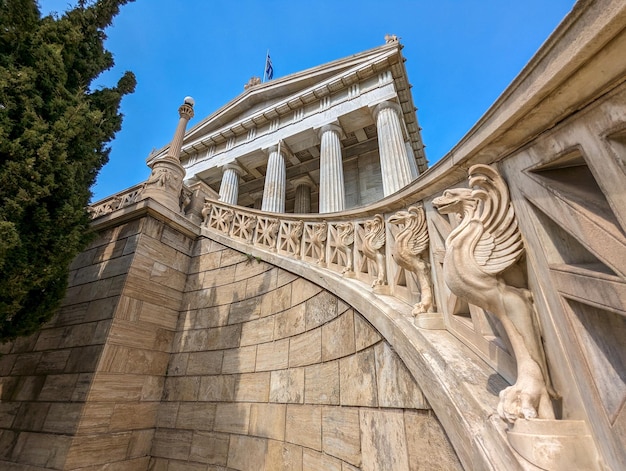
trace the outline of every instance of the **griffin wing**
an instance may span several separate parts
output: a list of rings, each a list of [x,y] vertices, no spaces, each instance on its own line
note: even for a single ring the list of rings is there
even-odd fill
[[[485,273],[493,275],[501,273],[520,259],[524,250],[523,241],[518,226],[505,181],[491,166],[479,164],[471,167],[469,171],[469,181],[470,187],[475,188],[472,195],[482,201],[482,210],[479,215],[478,219],[482,224],[483,232],[473,249],[473,255],[476,262]]]
[[[409,243],[409,250],[411,254],[416,256],[424,252],[428,247],[429,243],[429,239],[425,214],[423,207],[413,206],[407,209],[410,213],[415,215],[415,220],[416,224]]]
[[[369,221],[371,224],[371,231],[368,235],[368,240],[371,246],[374,250],[378,250],[385,245],[385,229],[383,217],[378,213],[373,219]]]
[[[348,222],[340,225],[340,233],[339,235],[342,245],[347,246],[351,246],[354,242],[354,229],[352,223]]]

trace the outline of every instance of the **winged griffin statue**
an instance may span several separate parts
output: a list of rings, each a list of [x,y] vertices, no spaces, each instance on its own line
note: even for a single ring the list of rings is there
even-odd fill
[[[490,166],[479,164],[469,168],[469,189],[461,188],[447,190],[432,203],[441,214],[458,213],[463,219],[447,238],[443,269],[445,283],[455,295],[494,314],[502,325],[510,341],[517,364],[517,378],[515,384],[501,391],[498,412],[501,417],[509,422],[513,422],[518,418],[555,418],[550,396],[556,396],[550,385],[544,353],[538,328],[536,315],[530,291],[506,284],[501,274],[519,260],[524,252],[523,241],[517,223],[506,184],[499,174]]]
[[[422,313],[430,312],[434,310],[430,277],[430,266],[428,262],[428,253],[429,239],[426,220],[423,207],[419,206],[411,206],[405,211],[400,211],[391,216],[387,222],[402,227],[395,237],[396,243],[392,257],[400,267],[415,274],[419,285],[420,293],[420,302],[415,305],[412,313],[415,316]]]
[[[377,268],[377,276],[372,284],[372,288],[382,287],[387,285],[384,248],[386,241],[384,220],[382,215],[376,214],[373,219],[365,221],[365,232],[362,244],[362,250],[364,255],[375,263]]]

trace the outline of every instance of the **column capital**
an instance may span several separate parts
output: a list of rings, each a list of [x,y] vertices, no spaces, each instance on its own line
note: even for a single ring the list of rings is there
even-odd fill
[[[244,172],[243,168],[233,161],[222,166],[222,170],[223,174],[226,170],[233,170],[238,176],[242,176]]]
[[[191,103],[184,103],[184,104],[180,106],[178,110],[179,114],[179,117],[185,119],[189,120],[194,117],[194,113],[193,106]]]
[[[340,138],[344,138],[345,134],[339,122],[336,119],[335,121],[328,123],[318,127],[314,128],[319,138],[321,139],[322,134],[329,131],[334,132],[338,134]]]
[[[285,157],[289,157],[293,156],[293,153],[289,148],[284,141],[280,140],[280,151]],[[278,150],[278,143],[269,146],[265,148],[262,148],[262,151],[269,157],[272,152],[277,152]]]
[[[291,184],[296,188],[301,185],[307,186],[311,188],[315,188],[315,184],[311,178],[307,175],[302,175],[291,180]]]
[[[402,110],[400,105],[394,101],[387,100],[372,106],[369,106],[375,120],[377,120],[378,114],[384,109],[388,109],[388,108],[392,109],[402,117]]]

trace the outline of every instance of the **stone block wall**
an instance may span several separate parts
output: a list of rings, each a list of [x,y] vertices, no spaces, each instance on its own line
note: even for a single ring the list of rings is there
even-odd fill
[[[193,239],[150,217],[143,217],[100,232],[89,248],[77,257],[71,267],[69,288],[64,302],[57,315],[39,332],[29,337],[2,345],[0,361],[0,470],[78,469],[113,469],[121,471],[147,469],[159,402],[161,398],[172,340],[176,329]]]
[[[418,386],[392,348],[362,316],[335,296],[306,280],[202,237],[196,244],[186,284],[182,311],[174,341],[151,453],[153,470],[356,470],[460,470],[460,465],[443,431]]]
[[[114,227],[101,230],[91,246],[72,263],[68,294],[58,313],[38,334],[0,346],[0,469],[10,471],[76,470],[157,471],[203,470],[408,470],[461,469],[458,460],[421,390],[388,342],[355,310],[325,290],[303,278],[143,213]]]

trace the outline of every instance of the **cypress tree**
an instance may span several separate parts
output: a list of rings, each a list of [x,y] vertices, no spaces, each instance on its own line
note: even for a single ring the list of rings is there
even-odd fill
[[[113,87],[92,89],[92,83],[99,74],[113,66],[113,55],[104,48],[105,31],[122,5],[134,0],[83,0],[61,16],[42,16],[36,0],[0,0],[0,342],[34,332],[53,315],[65,293],[70,262],[89,242],[89,216],[86,208],[91,197],[91,188],[100,169],[108,161],[108,144],[120,128],[122,119],[119,109],[121,98],[135,89],[135,76],[127,71]]]

